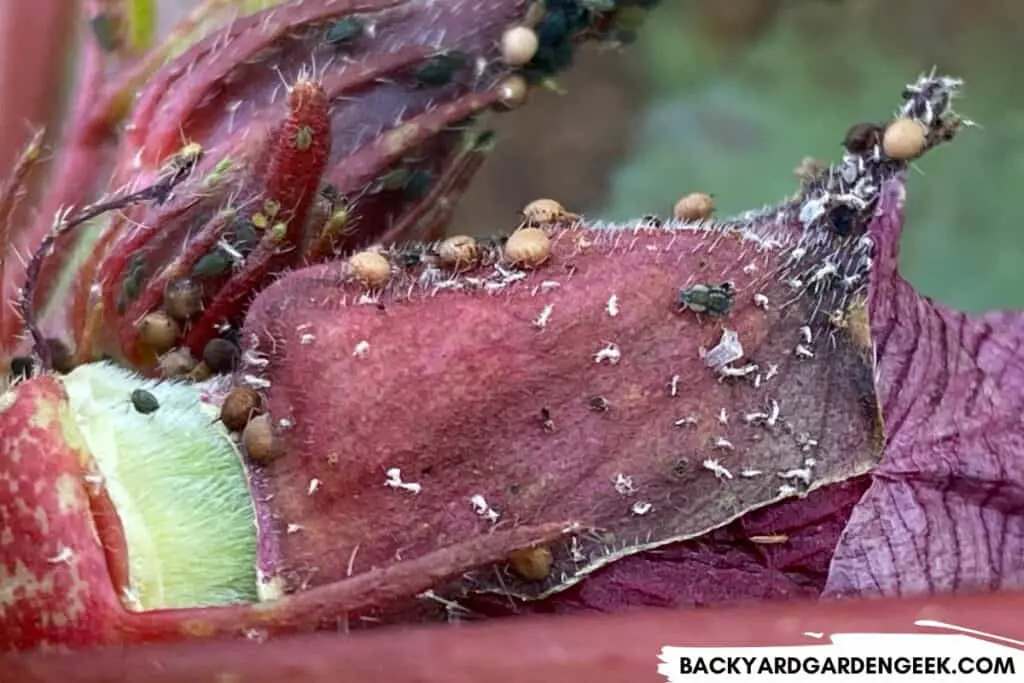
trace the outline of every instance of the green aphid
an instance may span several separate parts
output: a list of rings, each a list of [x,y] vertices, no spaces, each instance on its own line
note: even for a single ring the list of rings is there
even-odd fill
[[[210,277],[224,274],[230,270],[233,262],[230,256],[222,250],[217,249],[200,258],[193,267],[191,273],[192,277]]]
[[[489,153],[494,149],[496,142],[496,131],[487,129],[481,131],[475,130],[471,130],[464,133],[462,148],[463,153]]]
[[[457,70],[468,64],[468,57],[460,52],[454,51],[435,56],[429,59],[414,70],[414,76],[422,85],[433,86],[442,86],[451,82]]]
[[[260,234],[254,226],[248,221],[243,219],[239,219],[234,222],[233,226],[234,246],[239,252],[246,253],[252,250],[260,242]]]
[[[97,42],[103,51],[109,53],[116,51],[120,43],[120,38],[113,19],[107,13],[101,13],[92,17],[89,22],[94,36]]]
[[[404,167],[400,167],[387,172],[377,178],[378,187],[378,191],[396,191],[404,188],[412,175],[410,170]]]
[[[136,300],[140,294],[146,277],[146,266],[144,258],[141,254],[136,254],[130,258],[126,267],[126,273],[122,285],[123,302],[131,302]]]
[[[362,36],[365,31],[365,23],[361,20],[355,17],[347,17],[334,23],[328,31],[325,37],[325,43],[336,46],[342,45],[350,42]]]
[[[678,298],[678,304],[681,309],[706,314],[712,317],[719,317],[727,315],[731,310],[734,298],[734,286],[730,281],[718,285],[696,284],[680,290]]]
[[[267,217],[272,218],[276,217],[280,210],[281,206],[279,202],[273,199],[268,199],[264,201],[263,212]]]
[[[310,126],[301,126],[295,134],[294,142],[295,148],[301,151],[306,151],[310,149],[313,143],[314,131]]]
[[[152,413],[159,409],[160,405],[158,400],[153,394],[146,390],[142,389],[136,389],[131,392],[130,399],[132,404],[136,411],[143,415],[147,415]]]
[[[212,187],[223,181],[226,174],[231,169],[233,162],[229,159],[225,158],[217,162],[213,169],[208,173],[203,182],[206,187]]]
[[[427,170],[418,169],[410,175],[405,184],[403,192],[404,198],[408,200],[415,200],[420,198],[426,194],[430,187],[432,179],[431,175]]]
[[[271,239],[276,243],[281,243],[287,238],[287,223],[283,222],[278,222],[272,226],[270,231]]]

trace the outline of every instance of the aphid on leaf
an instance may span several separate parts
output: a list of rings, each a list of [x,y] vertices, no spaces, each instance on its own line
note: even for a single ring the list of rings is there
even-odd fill
[[[579,216],[568,211],[558,202],[552,199],[543,198],[532,201],[522,210],[523,219],[528,225],[549,224],[564,221],[576,220]]]
[[[551,551],[546,547],[541,546],[530,548],[526,548],[513,551],[508,555],[507,559],[513,572],[523,579],[531,581],[539,581],[548,577],[553,563],[553,557]]]
[[[265,414],[254,417],[247,422],[242,434],[242,443],[249,458],[256,462],[265,464],[271,461],[279,454],[269,415]]]
[[[155,396],[147,390],[141,389],[136,389],[131,392],[130,399],[135,410],[141,414],[146,415],[153,413],[160,408],[159,402]]]
[[[411,173],[404,186],[403,195],[406,200],[413,201],[420,198],[425,195],[430,186],[432,178],[428,171],[421,169],[417,169]]]
[[[699,221],[708,219],[714,211],[714,203],[713,196],[705,193],[692,193],[685,196],[678,201],[674,208],[674,216],[677,220],[686,221]]]
[[[464,235],[450,237],[441,242],[438,248],[438,256],[442,266],[451,270],[460,271],[474,267],[480,261],[480,250],[475,239]]]
[[[501,41],[501,47],[502,57],[506,64],[513,67],[519,67],[528,64],[535,56],[539,47],[539,39],[536,32],[527,26],[517,26],[507,30],[503,35]]]
[[[367,250],[355,254],[350,257],[348,263],[355,278],[364,286],[370,288],[378,288],[384,286],[391,278],[391,265],[387,258],[377,251]]]
[[[408,168],[400,167],[391,170],[377,178],[377,191],[395,191],[403,189],[410,180],[412,173]]]
[[[182,321],[186,320],[199,313],[203,307],[203,302],[202,298],[203,292],[201,285],[190,278],[179,278],[166,285],[163,299],[164,309],[171,317]]]
[[[215,249],[199,259],[193,267],[190,274],[195,277],[211,277],[221,275],[227,273],[232,267],[233,261],[229,254],[219,249]]]
[[[297,150],[304,151],[309,150],[313,142],[313,129],[309,126],[301,126],[295,134],[294,143]]]
[[[349,43],[362,36],[365,30],[365,25],[363,21],[355,17],[345,17],[332,25],[325,36],[325,43],[334,46],[339,46]]]
[[[139,322],[137,327],[140,340],[146,345],[158,353],[163,353],[174,347],[180,338],[182,331],[178,323],[169,315],[162,311],[154,311],[144,316]]]
[[[237,345],[227,339],[221,338],[215,338],[206,343],[203,352],[203,361],[213,373],[225,373],[233,371],[236,367],[241,354]]]
[[[926,129],[920,122],[909,118],[902,118],[893,122],[885,131],[882,143],[885,155],[891,159],[902,161],[908,161],[916,158],[924,152],[927,142]]]
[[[90,19],[89,23],[96,41],[104,52],[110,53],[114,52],[118,49],[120,42],[117,28],[114,21],[109,14],[101,12]]]
[[[872,151],[875,147],[881,143],[884,127],[876,123],[858,123],[849,128],[842,144],[845,149],[852,154],[863,155]]]
[[[141,254],[135,254],[130,258],[126,267],[126,273],[122,285],[122,292],[125,302],[131,302],[137,299],[141,292],[146,274],[146,264],[144,258]]]
[[[197,362],[186,348],[178,348],[170,351],[159,358],[158,362],[158,366],[161,376],[165,378],[178,378],[185,377],[196,368]]]
[[[32,377],[35,364],[32,358],[27,356],[19,356],[11,359],[10,363],[9,372],[10,376],[14,379],[22,379],[26,380]]]
[[[220,416],[221,421],[227,429],[238,432],[244,430],[250,420],[262,411],[262,399],[259,393],[251,387],[236,387],[226,397],[221,407]]]
[[[456,71],[468,63],[468,57],[460,52],[454,51],[434,56],[414,70],[414,77],[424,86],[442,86],[451,82],[454,78]]]
[[[697,284],[681,289],[678,296],[679,307],[684,310],[689,310],[699,313],[704,313],[713,317],[719,317],[727,315],[731,310],[734,298],[734,285],[730,282],[726,282],[719,285]]]
[[[512,265],[524,267],[535,267],[546,261],[550,254],[551,248],[551,240],[545,231],[539,228],[527,227],[517,229],[508,239],[505,245],[504,251],[506,259]]]

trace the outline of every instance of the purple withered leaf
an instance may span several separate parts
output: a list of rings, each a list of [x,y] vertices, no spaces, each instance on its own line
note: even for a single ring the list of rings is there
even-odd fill
[[[903,186],[895,183],[888,188],[887,211],[872,224],[871,235],[877,246],[871,289],[872,331],[878,354],[879,389],[888,438],[885,459],[873,475],[873,484],[855,510],[836,550],[825,595],[907,595],[923,593],[1020,588],[1024,580],[1024,567],[1019,560],[1024,544],[1024,430],[1024,355],[1021,350],[1024,316],[1017,312],[998,312],[977,316],[955,311],[922,296],[898,274],[898,242],[904,223]]]

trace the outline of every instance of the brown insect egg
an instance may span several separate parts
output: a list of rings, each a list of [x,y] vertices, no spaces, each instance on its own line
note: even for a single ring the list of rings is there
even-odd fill
[[[537,33],[529,27],[523,26],[516,26],[504,32],[501,41],[501,49],[503,61],[510,66],[517,67],[526,65],[535,57],[539,47],[539,39]]]
[[[916,158],[924,152],[927,143],[925,127],[917,121],[909,118],[901,118],[890,124],[883,135],[882,145],[885,155],[891,159],[902,161],[908,161]]]
[[[186,376],[196,368],[197,361],[186,348],[178,348],[170,351],[159,358],[158,365],[161,375],[166,378],[177,378]]]
[[[676,204],[673,211],[675,219],[683,221],[699,221],[704,220],[710,217],[714,210],[714,201],[711,195],[704,193],[691,193],[680,199]]]
[[[178,320],[186,320],[199,313],[202,309],[202,288],[198,283],[189,278],[180,278],[169,283],[165,289],[164,296],[164,309],[169,315]]]
[[[137,326],[140,338],[143,343],[159,353],[169,350],[176,344],[181,335],[181,329],[178,323],[166,313],[161,311],[155,311],[144,316]]]
[[[480,252],[476,239],[468,236],[460,235],[450,237],[441,242],[438,248],[438,258],[443,267],[458,271],[466,270],[473,267],[479,262]]]
[[[216,338],[207,343],[203,351],[203,361],[209,367],[210,371],[217,374],[226,373],[233,371],[241,355],[238,346],[226,339]]]
[[[558,202],[552,199],[543,198],[532,201],[522,210],[522,214],[525,221],[532,224],[543,224],[552,223],[566,219],[575,218],[575,214],[570,213]]]
[[[269,415],[264,414],[253,418],[246,424],[242,433],[242,443],[249,458],[257,462],[265,464],[270,462],[279,454],[276,447],[272,426]]]
[[[546,547],[541,546],[516,550],[510,553],[507,558],[511,568],[517,575],[526,580],[539,581],[548,577],[553,563],[553,557],[551,551]]]
[[[250,387],[235,387],[226,397],[221,407],[220,419],[226,428],[235,432],[244,430],[250,420],[261,412],[262,406],[262,398],[256,390]]]
[[[551,239],[543,229],[531,227],[524,227],[516,230],[507,240],[504,250],[506,260],[513,265],[525,267],[535,267],[546,261],[550,254],[551,248]]]
[[[348,262],[356,279],[364,286],[371,288],[379,288],[387,284],[391,276],[391,265],[387,258],[378,252],[369,250],[357,253],[350,257]]]
[[[512,75],[500,82],[497,87],[501,106],[509,110],[518,108],[525,103],[529,92],[529,88],[526,81],[522,76],[516,75]]]

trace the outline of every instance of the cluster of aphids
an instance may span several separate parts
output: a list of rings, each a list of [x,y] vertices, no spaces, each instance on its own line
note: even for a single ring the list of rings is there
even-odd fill
[[[842,237],[862,234],[868,220],[882,182],[935,146],[952,139],[961,127],[974,125],[953,112],[952,102],[962,84],[960,79],[932,75],[920,77],[915,83],[907,86],[902,94],[904,103],[894,120],[887,124],[870,122],[854,124],[848,131],[843,141],[844,154],[841,162],[832,168],[807,157],[795,171],[802,183],[800,218],[805,227],[822,226]]]
[[[537,199],[523,208],[521,224],[508,235],[478,239],[467,235],[456,235],[435,243],[416,243],[385,248],[370,248],[351,255],[345,262],[348,278],[371,292],[380,292],[391,282],[397,272],[406,272],[416,269],[434,269],[454,275],[493,265],[524,269],[537,268],[548,260],[552,248],[551,227],[576,222],[579,216],[566,210],[559,202],[551,199]],[[258,386],[243,385],[231,389],[221,406],[220,420],[228,430],[241,434],[241,441],[249,458],[257,462],[266,463],[276,458],[281,451],[275,434],[280,425],[274,425],[264,410],[264,401]],[[218,367],[217,372],[227,372],[234,368],[240,358],[238,347],[232,342],[215,338],[210,344],[230,345],[230,364]],[[167,366],[172,362],[178,364],[187,351],[176,348],[160,358],[160,365],[165,374],[175,369]],[[209,365],[205,352],[202,364]]]

